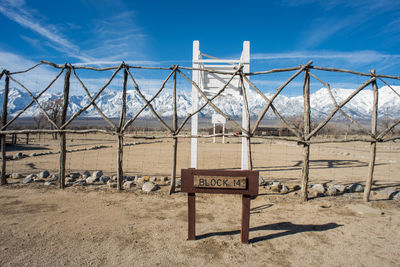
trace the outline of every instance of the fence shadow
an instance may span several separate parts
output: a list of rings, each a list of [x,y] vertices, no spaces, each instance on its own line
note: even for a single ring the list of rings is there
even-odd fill
[[[309,160],[310,169],[317,170],[321,169],[340,168],[359,168],[368,167],[369,163],[357,160],[331,160],[324,159],[320,160]],[[258,166],[254,166],[252,170],[267,171],[293,171],[302,169],[302,161],[300,160],[293,165],[281,166],[272,166],[268,167]],[[386,165],[388,163],[375,163],[375,166]]]
[[[306,232],[318,232],[331,230],[342,226],[344,226],[336,223],[330,223],[318,225],[312,225],[294,224],[290,222],[279,222],[281,223],[269,224],[256,227],[250,228],[250,232],[272,230],[277,231],[281,230],[284,232],[275,233],[261,236],[250,239],[250,243],[254,243],[264,241],[295,234]],[[232,230],[234,231],[213,232],[200,235],[196,236],[197,241],[198,240],[215,236],[219,236],[238,235],[240,234],[240,230]]]
[[[7,144],[6,147],[6,151],[18,151],[35,150],[41,151],[44,150],[49,150],[49,148],[42,146],[31,145],[13,144]]]

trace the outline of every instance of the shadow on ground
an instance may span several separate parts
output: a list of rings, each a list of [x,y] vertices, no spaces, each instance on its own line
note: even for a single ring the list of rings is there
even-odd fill
[[[306,232],[318,232],[330,230],[339,227],[344,226],[334,223],[330,223],[319,225],[310,225],[294,224],[290,222],[281,222],[279,223],[266,225],[250,228],[250,232],[271,230],[276,231],[282,230],[282,232],[265,235],[257,237],[250,239],[250,243],[254,243],[264,241],[295,234]],[[215,236],[220,236],[237,235],[241,233],[237,230],[232,231],[216,232],[208,233],[196,236],[197,241],[198,240]]]

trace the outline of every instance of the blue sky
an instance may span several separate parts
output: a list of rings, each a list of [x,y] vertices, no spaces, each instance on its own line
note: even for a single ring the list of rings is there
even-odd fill
[[[379,73],[400,76],[400,1],[390,0],[370,1],[328,0],[236,1],[150,1],[92,0],[50,1],[0,0],[0,21],[2,28],[0,42],[0,68],[15,70],[23,69],[41,60],[46,60],[61,64],[66,62],[97,65],[117,64],[122,60],[136,65],[167,66],[174,64],[191,66],[192,40],[199,40],[202,52],[222,58],[239,58],[243,40],[251,41],[251,70],[264,70],[281,67],[290,67],[305,63],[312,58],[314,65],[351,69],[366,72],[374,68]],[[344,78],[332,76],[338,84],[344,87],[352,87],[359,80],[346,82]],[[275,75],[275,80],[264,83],[271,85],[280,83],[285,77]]]

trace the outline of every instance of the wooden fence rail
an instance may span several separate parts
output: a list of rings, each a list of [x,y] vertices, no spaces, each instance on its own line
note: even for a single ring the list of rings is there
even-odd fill
[[[59,188],[65,188],[66,134],[71,133],[83,134],[88,133],[104,133],[116,136],[118,145],[117,162],[117,190],[122,191],[123,170],[122,166],[123,158],[123,137],[153,139],[172,138],[173,154],[170,193],[175,193],[177,149],[179,138],[210,138],[223,135],[219,134],[190,136],[180,133],[190,118],[207,107],[210,107],[243,133],[238,135],[224,134],[226,136],[247,138],[249,165],[252,169],[251,139],[270,108],[279,121],[292,133],[295,137],[269,136],[257,136],[257,138],[295,142],[303,146],[303,159],[301,180],[302,188],[301,200],[308,201],[307,191],[309,175],[310,146],[314,144],[329,143],[341,143],[358,141],[370,143],[370,158],[363,200],[368,201],[373,180],[377,142],[386,142],[399,140],[400,136],[387,136],[400,123],[400,119],[395,121],[379,133],[377,132],[378,112],[378,95],[377,78],[387,86],[400,98],[400,94],[383,79],[391,79],[400,80],[399,76],[394,76],[377,74],[373,71],[365,73],[342,69],[313,66],[311,61],[297,67],[277,69],[248,73],[244,73],[242,67],[237,68],[235,72],[231,73],[207,69],[197,69],[201,71],[231,76],[213,96],[209,97],[202,91],[199,85],[182,72],[185,70],[197,70],[193,68],[174,65],[170,67],[153,67],[131,66],[123,62],[118,66],[103,68],[98,68],[87,66],[75,66],[66,63],[61,65],[46,61],[41,62],[25,70],[13,72],[3,69],[0,74],[0,80],[5,76],[0,134],[2,162],[1,171],[1,185],[6,184],[6,145],[5,138],[7,134],[30,133],[57,133],[60,137],[59,182]],[[237,75],[239,77],[246,117],[250,118],[250,113],[245,82],[264,99],[266,104],[260,113],[254,125],[250,129],[250,123],[244,128],[232,118],[226,114],[213,103],[214,99],[223,97],[223,93]],[[303,106],[303,131],[297,129],[288,123],[275,107],[274,102],[286,86],[302,73],[304,73],[303,96],[304,101]],[[339,104],[331,91],[330,85],[311,72],[313,70],[344,73],[370,78]],[[123,71],[122,104],[118,126],[112,122],[97,105],[96,101],[109,85],[120,71]],[[371,84],[373,91],[373,100],[371,122],[371,131],[367,130],[350,116],[344,112],[343,107],[361,91]],[[311,124],[310,81],[311,76],[327,88],[331,100],[334,107],[324,120],[312,129]],[[178,126],[177,101],[177,74],[196,88],[204,102],[201,107],[185,116],[182,123]],[[338,111],[367,137],[362,137],[335,139],[329,138],[315,139],[316,134],[328,124]],[[43,64],[60,70],[54,79],[41,91],[35,97],[29,89],[14,76],[31,71]],[[157,92],[148,100],[143,93],[129,69],[170,70]],[[59,78],[64,73],[63,103],[60,122],[53,121],[41,104],[39,99]],[[128,128],[147,107],[168,134],[163,134],[145,137],[126,133]],[[54,129],[32,129],[16,130],[8,129],[21,115],[35,103]],[[282,85],[278,87],[273,95],[269,98],[249,80],[250,76],[287,72],[294,72]],[[107,130],[103,129],[72,130],[67,128],[76,118],[92,106],[111,128]],[[173,97],[172,128],[167,124],[164,118],[157,113],[153,105],[155,99],[164,90],[167,83],[173,76]],[[33,100],[7,122],[10,80],[25,90]],[[93,97],[76,72],[81,69],[95,71],[115,71]],[[89,99],[89,103],[77,111],[68,118],[67,113],[69,101],[71,72]],[[130,80],[135,90],[145,103],[136,114],[127,121],[127,87]]]

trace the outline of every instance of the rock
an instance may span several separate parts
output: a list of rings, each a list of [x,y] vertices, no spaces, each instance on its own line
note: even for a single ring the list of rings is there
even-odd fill
[[[82,186],[86,184],[86,180],[84,179],[78,179],[80,180],[75,180],[77,181],[73,182],[73,186]]]
[[[181,187],[181,178],[177,178],[176,181],[176,187],[179,188]]]
[[[106,176],[102,176],[99,178],[99,182],[104,183],[102,184],[106,184],[110,179],[110,177]]]
[[[151,182],[147,182],[143,184],[142,189],[145,192],[151,192],[157,190],[157,186],[153,183]]]
[[[314,198],[319,196],[320,194],[318,191],[311,189],[308,191],[308,197],[310,198]]]
[[[392,199],[395,200],[400,201],[400,191],[398,191],[394,193]]]
[[[6,155],[6,160],[12,160],[13,158],[13,156],[11,155]]]
[[[47,178],[51,175],[50,174],[47,170],[43,170],[45,171],[40,172],[38,176],[40,178],[45,179],[43,178]]]
[[[149,181],[154,183],[158,180],[157,177],[150,177]]]
[[[28,174],[30,175],[26,176],[26,178],[32,178],[33,179],[37,177],[35,174]]]
[[[345,185],[337,184],[335,185],[333,185],[337,190],[339,194],[343,194],[346,190],[346,186]]]
[[[36,182],[45,182],[45,180],[39,177],[33,179],[35,183]]]
[[[23,153],[21,152],[19,152],[15,154],[13,158],[14,159],[20,159],[24,157]]]
[[[20,179],[24,177],[19,173],[12,173],[11,176],[12,179]]]
[[[123,179],[125,181],[133,181],[133,177],[131,176],[124,176]]]
[[[285,194],[289,192],[289,188],[287,186],[283,185],[282,186],[282,187],[280,191],[280,193],[281,193]]]
[[[99,171],[92,172],[94,173],[91,175],[97,179],[99,179],[102,175],[103,177],[103,173],[101,170]]]
[[[136,181],[140,178],[142,177],[139,175],[135,175],[135,177],[134,181]]]
[[[31,175],[29,175],[24,179],[23,183],[26,184],[33,182],[34,177],[32,173]]]
[[[81,175],[82,180],[83,179],[86,179],[91,176],[83,175],[85,174]]]
[[[112,181],[117,181],[117,177],[118,176],[114,175],[110,178]]]
[[[97,180],[96,177],[92,176],[87,178],[85,179],[87,180],[85,180],[87,184],[91,184],[95,182]]]
[[[290,187],[290,189],[291,187],[293,191],[296,191],[301,189],[301,186],[299,185],[294,185]]]
[[[44,185],[49,186],[55,184],[49,181],[46,181],[44,184]]]
[[[260,175],[259,177],[259,186],[263,186],[268,184],[267,183]]]
[[[139,187],[143,186],[143,185],[145,182],[143,178],[141,177],[135,180],[136,185],[141,186]]]
[[[273,181],[271,185],[270,184],[270,189],[271,191],[280,192],[281,188],[282,188],[282,184],[278,181]]]
[[[358,183],[354,183],[356,184],[352,184],[349,188],[349,191],[352,192],[362,192],[364,191],[364,187],[360,184]]]
[[[328,196],[334,196],[338,194],[339,192],[338,190],[334,185],[330,185],[327,189],[325,194]]]
[[[107,184],[109,187],[110,188],[116,188],[117,187],[117,183],[111,180],[110,179],[107,183]]]
[[[135,185],[133,181],[126,181],[123,185],[123,189],[130,189],[135,186]]]
[[[316,191],[320,194],[324,194],[325,193],[325,189],[323,185],[321,184],[315,184],[310,188],[315,191]]]
[[[51,180],[54,181],[58,181],[58,177],[59,179],[58,174],[54,174],[52,175],[51,176]]]
[[[31,153],[30,156],[32,157],[36,157],[37,155],[37,153],[33,152],[35,153]]]
[[[70,177],[74,179],[76,179],[80,177],[81,176],[79,172],[72,172],[74,173],[70,173],[69,176]]]
[[[162,177],[160,179],[161,182],[167,182],[168,181],[168,177],[166,176]]]
[[[143,176],[142,179],[143,177],[144,181],[149,181],[150,180],[150,176]]]
[[[66,183],[71,183],[75,182],[75,179],[70,177],[69,177],[67,178],[66,179]]]
[[[89,171],[85,170],[82,175],[87,175],[85,176],[90,177],[91,175],[91,173]]]
[[[398,192],[399,191],[395,188],[391,187],[392,188],[387,188],[380,190],[376,191],[377,195],[386,199],[393,199],[393,198]]]

